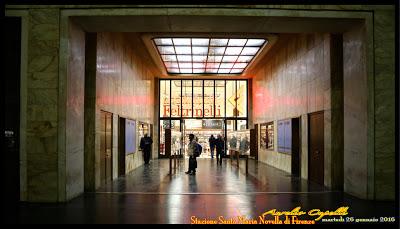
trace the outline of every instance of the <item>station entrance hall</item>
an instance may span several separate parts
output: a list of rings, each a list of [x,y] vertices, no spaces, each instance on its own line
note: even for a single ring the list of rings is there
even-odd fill
[[[397,186],[398,158],[395,149],[395,5],[195,5],[128,5],[124,6],[18,5],[5,5],[6,44],[5,99],[5,192],[3,199],[7,223],[201,224],[206,223],[231,224],[253,223],[264,224],[279,224],[287,219],[278,212],[305,212],[290,219],[288,223],[333,224],[368,222],[398,224]],[[200,147],[201,154],[194,157]],[[322,216],[321,212],[333,213]]]

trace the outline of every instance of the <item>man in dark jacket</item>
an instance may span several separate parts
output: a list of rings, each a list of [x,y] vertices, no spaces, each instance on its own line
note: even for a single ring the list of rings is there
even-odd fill
[[[219,133],[216,141],[217,160],[217,164],[218,164],[222,165],[222,161],[224,146],[224,141],[221,135]]]
[[[145,164],[149,164],[151,148],[151,146],[153,142],[151,138],[146,133],[142,138],[140,142],[140,147],[143,151],[143,153]]]
[[[209,139],[209,144],[210,148],[211,158],[215,157],[214,156],[214,151],[216,143],[216,139],[212,134]]]

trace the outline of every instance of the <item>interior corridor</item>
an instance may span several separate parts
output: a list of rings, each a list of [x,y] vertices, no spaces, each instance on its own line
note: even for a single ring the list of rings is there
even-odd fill
[[[169,173],[169,160],[165,159],[155,160],[147,166],[143,165],[125,176],[103,186],[95,192],[87,193],[65,204],[38,204],[28,203],[20,205],[20,222],[25,223],[131,223],[184,224],[191,223],[191,217],[195,216],[199,219],[217,219],[221,216],[225,219],[235,219],[239,216],[256,219],[265,212],[273,209],[290,211],[296,207],[300,206],[301,210],[308,211],[314,208],[324,210],[334,210],[342,206],[350,206],[348,213],[354,217],[375,217],[391,215],[395,215],[393,202],[361,200],[341,192],[331,191],[319,185],[306,180],[291,176],[290,174],[254,160],[249,160],[249,174],[245,174],[245,161],[242,159],[239,170],[229,159],[224,159],[222,166],[218,166],[215,159],[198,159],[197,175],[185,175],[187,162],[181,160],[171,177]]]

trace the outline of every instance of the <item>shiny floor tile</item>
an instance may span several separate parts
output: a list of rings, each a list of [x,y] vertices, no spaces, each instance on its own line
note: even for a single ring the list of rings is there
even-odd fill
[[[272,209],[283,211],[291,210],[298,206],[305,210],[316,208],[323,210],[334,210],[341,206],[349,206],[349,215],[357,217],[388,216],[396,216],[394,202],[361,200],[339,191],[333,191],[312,182],[291,176],[287,173],[262,163],[253,160],[249,160],[249,173],[245,175],[244,162],[242,162],[239,169],[230,163],[229,159],[225,159],[222,166],[216,164],[216,159],[198,159],[197,175],[188,175],[184,173],[187,168],[187,161],[181,160],[173,174],[169,175],[169,160],[154,160],[150,165],[142,166],[128,174],[100,188],[96,192],[84,194],[65,204],[41,204],[21,203],[19,207],[19,223],[149,223],[153,224],[166,223],[191,223],[193,217],[200,219],[214,219],[220,217],[226,220],[240,216],[248,218],[256,218],[263,213]]]

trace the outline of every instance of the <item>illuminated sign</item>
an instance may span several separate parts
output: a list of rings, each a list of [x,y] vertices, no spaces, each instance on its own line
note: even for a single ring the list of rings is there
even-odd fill
[[[173,117],[179,116],[186,117],[192,117],[192,111],[191,104],[192,100],[191,97],[182,97],[182,108],[180,104],[180,98],[172,98],[172,105],[170,110],[169,100],[165,99],[163,102],[163,117],[168,117],[171,113]],[[194,111],[193,115],[198,117],[202,117],[204,112],[204,116],[214,116],[214,111],[215,113],[215,117],[221,117],[221,110],[220,105],[216,105],[215,110],[213,108],[214,98],[204,97],[204,110],[201,108],[193,108]],[[203,101],[199,99],[195,99],[193,106],[196,107],[202,107]]]
[[[205,129],[222,129],[222,121],[220,120],[202,120],[202,128]]]

